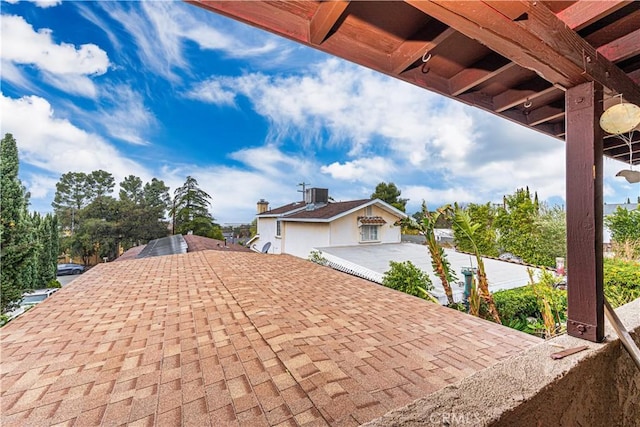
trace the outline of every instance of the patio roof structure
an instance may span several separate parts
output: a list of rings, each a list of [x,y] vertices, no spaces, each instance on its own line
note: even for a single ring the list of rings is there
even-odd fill
[[[195,5],[263,29],[478,108],[566,142],[567,188],[566,198],[568,245],[567,268],[570,274],[568,333],[593,341],[604,339],[604,316],[602,282],[602,193],[603,155],[618,160],[631,163],[640,164],[640,131],[629,145],[617,137],[605,137],[598,120],[606,108],[622,101],[640,105],[640,2],[612,0],[608,1],[418,1],[223,1],[189,0]]]

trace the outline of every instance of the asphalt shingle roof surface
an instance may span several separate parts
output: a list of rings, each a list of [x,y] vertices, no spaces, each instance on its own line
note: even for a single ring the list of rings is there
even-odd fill
[[[361,199],[363,200],[358,200],[342,202],[332,202],[310,211],[304,210],[286,216],[284,219],[294,218],[299,219],[329,219],[365,204],[371,201],[370,199]]]
[[[53,296],[1,329],[0,396],[0,425],[14,425],[180,425],[205,426],[240,425],[357,425],[375,418],[536,344],[538,339],[294,257],[235,252],[207,251],[103,264],[99,264]]]

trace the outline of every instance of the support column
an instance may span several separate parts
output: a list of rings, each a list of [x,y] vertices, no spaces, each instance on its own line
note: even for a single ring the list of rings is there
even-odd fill
[[[599,125],[599,119],[603,112],[603,93],[601,84],[588,82],[567,90],[565,95],[566,109],[566,185],[568,309],[567,331],[569,335],[600,343],[604,338],[603,245],[603,132]]]

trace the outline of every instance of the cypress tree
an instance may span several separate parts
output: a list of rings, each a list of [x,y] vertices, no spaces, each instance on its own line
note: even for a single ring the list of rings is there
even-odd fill
[[[0,143],[0,264],[1,268],[0,289],[0,312],[5,312],[12,309],[21,299],[24,282],[24,268],[29,266],[29,259],[33,256],[34,250],[30,240],[29,220],[27,212],[27,198],[23,186],[18,178],[19,164],[17,145],[15,140],[11,134],[7,133]]]

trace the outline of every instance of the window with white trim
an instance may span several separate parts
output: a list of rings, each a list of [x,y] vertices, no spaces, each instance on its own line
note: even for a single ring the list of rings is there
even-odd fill
[[[368,206],[364,208],[365,213],[365,217],[366,216],[368,217],[373,216],[373,211],[372,206]]]
[[[379,226],[377,225],[362,225],[360,228],[360,232],[361,240],[362,242],[373,241],[378,241],[378,232]]]
[[[276,231],[275,236],[277,237],[281,237],[281,222],[282,221],[278,220],[276,222]]]

